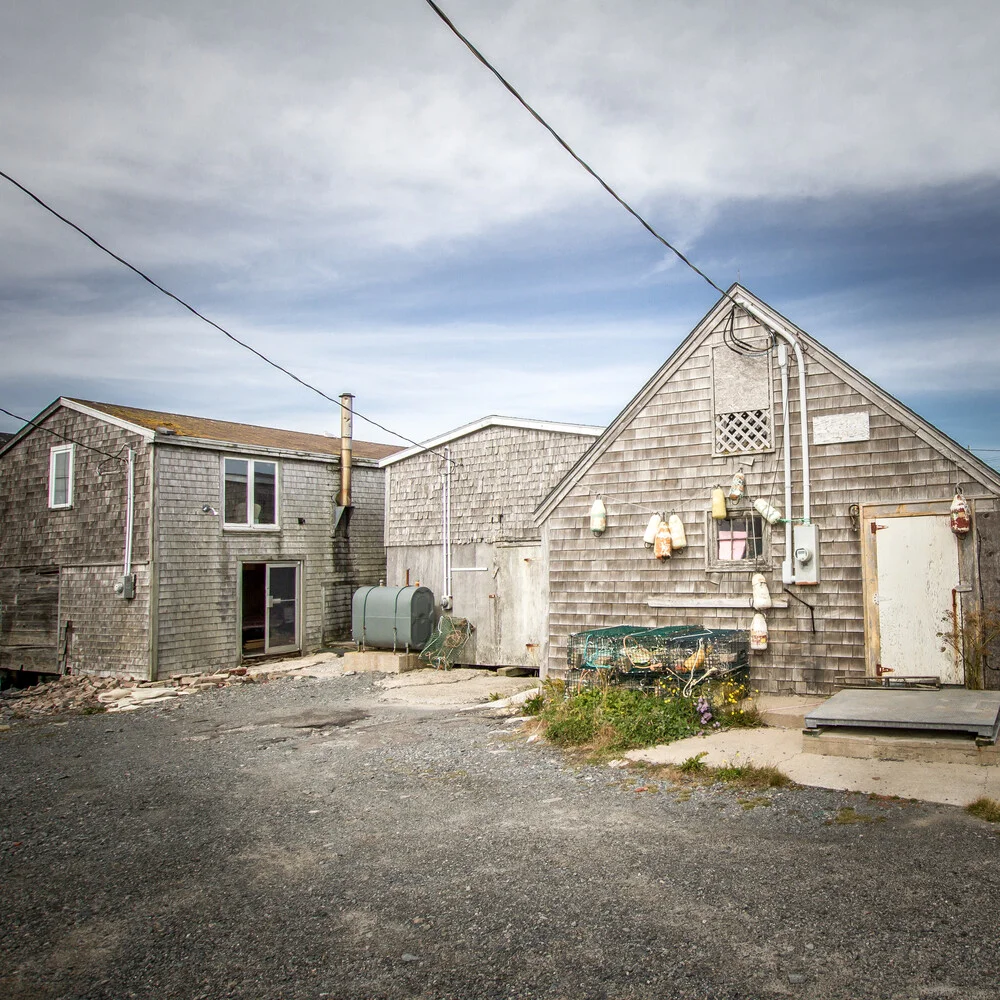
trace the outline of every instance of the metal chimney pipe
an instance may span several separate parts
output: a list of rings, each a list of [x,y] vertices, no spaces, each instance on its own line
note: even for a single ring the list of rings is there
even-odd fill
[[[338,496],[338,505],[345,508],[351,506],[352,437],[353,412],[352,407],[353,394],[344,393],[339,397],[342,408],[341,419],[341,487]]]

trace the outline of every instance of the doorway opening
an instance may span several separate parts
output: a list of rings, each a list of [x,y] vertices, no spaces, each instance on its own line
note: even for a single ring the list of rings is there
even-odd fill
[[[297,650],[299,646],[299,616],[298,612],[299,564],[277,563],[242,563],[241,578],[241,651],[243,656],[260,656]]]

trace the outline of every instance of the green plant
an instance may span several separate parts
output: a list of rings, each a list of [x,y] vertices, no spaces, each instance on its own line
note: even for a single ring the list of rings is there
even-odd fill
[[[560,746],[587,748],[595,752],[614,752],[670,742],[699,732],[698,717],[691,699],[682,697],[664,698],[652,693],[609,686],[587,688],[560,698],[547,694],[540,716],[545,724],[545,734],[550,741]]]
[[[500,700],[505,696],[500,692],[490,692],[488,695],[488,702],[494,702]]]
[[[686,774],[702,772],[708,768],[703,759],[707,756],[707,751],[703,751],[687,758],[679,764],[677,769]]]
[[[984,673],[986,669],[997,671],[1000,667],[990,664],[990,651],[1000,650],[1000,606],[987,605],[978,609],[973,608],[962,612],[951,610],[943,615],[944,628],[936,634],[944,644],[942,649],[951,649],[963,662],[965,673],[966,688],[979,689],[983,687]]]
[[[965,807],[966,812],[976,817],[992,823],[1000,823],[1000,801],[985,796],[979,798]]]
[[[545,704],[545,698],[542,691],[539,691],[531,696],[523,703],[522,708],[524,714],[531,716],[536,716],[540,714]]]
[[[832,820],[828,820],[826,824],[843,825],[865,824],[885,821],[885,817],[873,817],[869,815],[857,812],[853,807],[847,806],[840,808]]]
[[[757,765],[750,763],[742,764],[727,764],[714,770],[714,778],[724,782],[748,789],[789,787],[793,783],[791,779],[776,767],[772,765]]]

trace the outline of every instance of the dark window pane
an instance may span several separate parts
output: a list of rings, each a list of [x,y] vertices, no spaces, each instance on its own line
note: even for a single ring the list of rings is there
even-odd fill
[[[254,524],[272,525],[276,523],[276,463],[262,462],[254,462]]]
[[[230,524],[247,524],[248,476],[248,462],[245,460],[227,459],[225,461],[225,523]]]

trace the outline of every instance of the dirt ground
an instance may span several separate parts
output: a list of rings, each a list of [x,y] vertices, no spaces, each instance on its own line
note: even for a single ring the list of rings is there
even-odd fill
[[[956,809],[811,789],[740,793],[718,786],[683,788],[639,772],[573,763],[541,742],[527,743],[516,722],[417,699],[404,703],[375,676],[292,677],[206,690],[130,712],[6,718],[0,738],[0,997],[25,998],[483,998],[951,998],[993,1000],[1000,995],[1000,837],[996,828]]]

